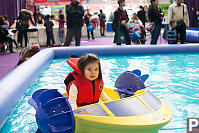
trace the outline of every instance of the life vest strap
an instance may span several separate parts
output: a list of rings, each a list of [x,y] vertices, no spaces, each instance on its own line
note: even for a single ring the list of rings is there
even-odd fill
[[[77,105],[78,107],[83,106],[90,105],[91,104],[98,103],[98,100],[97,102],[87,103],[77,103]]]

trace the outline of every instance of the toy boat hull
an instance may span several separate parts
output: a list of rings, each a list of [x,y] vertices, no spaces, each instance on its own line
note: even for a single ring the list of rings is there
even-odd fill
[[[113,101],[102,103],[104,102],[99,102],[99,103],[82,107],[77,109],[73,111],[75,119],[75,133],[133,133],[153,133],[158,132],[159,129],[166,125],[170,121],[172,117],[172,113],[168,106],[163,102],[162,102],[153,94],[147,89],[144,89],[140,91],[134,96],[122,99],[120,99],[118,94],[113,89],[105,88],[104,89],[107,94]]]

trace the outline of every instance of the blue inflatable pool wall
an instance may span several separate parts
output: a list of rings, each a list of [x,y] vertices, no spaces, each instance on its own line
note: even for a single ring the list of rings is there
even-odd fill
[[[114,46],[86,47],[87,46],[81,47],[67,47],[51,48],[45,49],[41,51],[22,64],[17,67],[0,80],[0,110],[1,114],[0,117],[0,129],[1,129],[8,118],[9,116],[12,112],[22,96],[23,96],[31,85],[34,80],[38,77],[41,72],[52,59],[57,58],[68,58],[70,54],[74,54],[75,55],[80,56],[85,53],[94,53],[101,56],[112,55],[125,55],[132,54],[137,55],[156,54],[167,53],[190,52],[199,52],[199,44],[195,45],[197,44],[191,45],[193,44],[188,44],[186,45],[158,45],[148,46],[144,45],[140,46]]]
[[[192,28],[188,28],[186,31],[186,40],[187,42],[198,43],[199,41],[199,27],[196,27]]]

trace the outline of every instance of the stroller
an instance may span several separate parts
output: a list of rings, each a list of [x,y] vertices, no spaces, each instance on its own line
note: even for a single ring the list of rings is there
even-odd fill
[[[136,44],[145,44],[146,38],[145,40],[146,36],[146,33],[144,27],[142,27],[137,24],[133,23],[129,23],[128,25],[129,27],[129,31],[130,37],[133,43]]]

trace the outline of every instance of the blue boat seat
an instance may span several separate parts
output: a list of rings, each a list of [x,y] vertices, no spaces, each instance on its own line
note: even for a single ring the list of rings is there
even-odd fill
[[[129,97],[129,96],[133,96],[136,91],[139,90],[146,88],[144,84],[144,82],[148,79],[149,75],[148,74],[142,75],[141,76],[141,71],[137,69],[132,71],[127,71],[121,74],[117,79],[115,83],[115,87],[117,88],[116,90],[118,93],[121,99],[122,98]]]

